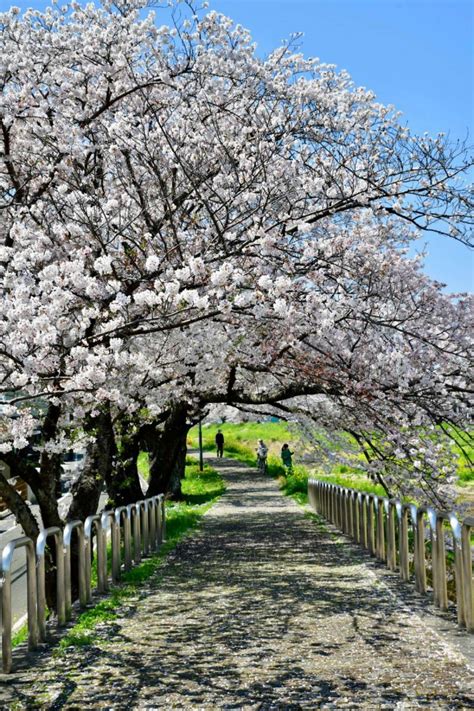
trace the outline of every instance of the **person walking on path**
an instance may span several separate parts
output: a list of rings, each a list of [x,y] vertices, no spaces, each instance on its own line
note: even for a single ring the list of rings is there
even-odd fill
[[[266,474],[266,461],[268,453],[268,449],[263,440],[260,438],[259,443],[257,450],[257,457],[258,467],[259,473]]]
[[[220,429],[219,429],[215,437],[215,441],[217,452],[217,457],[223,458],[224,439],[224,436]]]
[[[288,444],[286,443],[282,445],[281,453],[281,457],[284,465],[287,470],[287,475],[292,469],[292,458],[293,452],[289,448]]]

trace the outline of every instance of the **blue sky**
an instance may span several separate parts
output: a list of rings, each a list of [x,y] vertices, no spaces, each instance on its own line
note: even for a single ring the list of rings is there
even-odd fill
[[[356,83],[376,91],[379,101],[392,104],[405,115],[403,119],[415,131],[433,134],[442,131],[450,134],[453,139],[470,137],[470,142],[474,144],[474,3],[470,0],[209,0],[210,8],[224,13],[251,30],[260,54],[268,52],[293,32],[304,32],[300,47],[305,54],[335,64],[349,72]],[[429,255],[426,262],[426,273],[447,284],[447,291],[474,290],[474,255],[454,241],[433,237],[428,239]],[[48,3],[43,0],[0,0],[0,8],[6,10],[12,3],[23,9],[30,6],[43,7]]]

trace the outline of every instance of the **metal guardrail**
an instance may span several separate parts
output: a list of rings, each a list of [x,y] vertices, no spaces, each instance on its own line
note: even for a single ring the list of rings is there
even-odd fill
[[[474,633],[474,591],[472,565],[471,531],[474,527],[474,517],[467,517],[461,523],[455,514],[436,510],[431,507],[404,504],[398,500],[358,491],[310,478],[308,482],[308,497],[312,508],[364,547],[375,557],[384,562],[391,571],[398,571],[404,581],[414,580],[416,591],[426,595],[428,575],[430,571],[434,604],[443,611],[448,609],[448,592],[446,536],[452,535],[452,549],[454,557],[454,577],[458,626]],[[431,567],[427,565],[427,540],[431,549]],[[429,538],[426,537],[426,525],[429,525]]]
[[[46,546],[48,538],[53,537],[55,541],[56,551],[56,591],[57,621],[58,627],[62,626],[66,623],[65,604],[64,550],[63,537],[63,531],[57,526],[45,529],[39,533],[36,543],[37,592],[37,614],[40,640],[46,640],[46,602],[45,579],[45,562]]]
[[[3,549],[1,563],[2,576],[1,585],[2,642],[2,658],[3,670],[7,672],[11,671],[11,637],[12,633],[11,592],[11,567],[15,550],[25,546],[27,557],[27,604],[28,626],[28,648],[33,649],[37,647],[39,639],[37,613],[37,589],[35,568],[36,564],[35,557],[35,544],[29,537],[21,537],[12,541]]]
[[[158,549],[165,540],[165,495],[161,494],[136,503],[88,517],[84,523],[78,520],[67,523],[62,531],[58,526],[42,530],[35,542],[26,536],[10,541],[2,551],[0,566],[0,582],[3,672],[8,673],[12,670],[12,633],[11,568],[15,550],[25,547],[27,555],[27,593],[28,649],[35,649],[46,637],[45,552],[48,539],[55,538],[56,588],[57,597],[55,613],[58,626],[62,626],[71,618],[72,610],[71,577],[71,548],[74,532],[77,544],[79,605],[82,609],[92,601],[91,578],[91,564],[94,552],[93,533],[96,533],[97,592],[104,593],[109,589],[107,546],[107,535],[110,530],[111,550],[111,583],[120,581],[122,569],[126,571],[139,563],[143,557]],[[132,550],[132,522],[133,526],[133,555]],[[122,561],[122,540],[123,544],[123,566]]]

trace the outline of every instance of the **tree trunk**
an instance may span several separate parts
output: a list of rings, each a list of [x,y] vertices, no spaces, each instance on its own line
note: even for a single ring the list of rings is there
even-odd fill
[[[63,522],[59,514],[58,501],[60,497],[61,471],[61,455],[41,451],[39,472],[32,487],[38,503],[44,528],[55,527],[62,528]],[[50,610],[56,608],[56,568],[57,552],[54,543],[50,540],[45,553],[46,576],[45,583],[47,604]],[[58,425],[61,409],[59,405],[54,405],[50,403],[42,427],[42,436],[43,444],[53,441],[57,435]]]
[[[90,419],[85,428],[87,432],[94,435],[94,440],[87,446],[83,470],[71,489],[72,501],[67,516],[68,521],[77,519],[84,521],[88,516],[96,513],[98,508],[100,496],[104,482],[111,477],[113,459],[116,452],[115,440],[109,407],[105,407],[96,417]]]
[[[79,520],[84,522],[89,515],[93,515],[97,512],[101,493],[103,488],[104,480],[108,478],[112,469],[113,458],[116,452],[114,436],[109,408],[105,407],[97,417],[90,419],[85,428],[89,433],[94,435],[93,441],[87,445],[83,470],[71,489],[72,501],[67,516],[68,521]],[[76,535],[73,535],[71,547],[71,592],[73,601],[78,598],[78,548]]]
[[[43,528],[54,526],[62,527],[63,523],[59,514],[57,501],[60,488],[61,460],[60,455],[43,451],[40,456],[39,471],[27,461],[26,450],[21,450],[8,453],[2,457],[9,466],[12,476],[19,476],[31,487],[39,505]],[[27,505],[19,496],[8,490],[11,486],[4,480],[0,492],[7,502],[10,509],[28,537],[36,540],[40,529]],[[56,604],[56,583],[55,579],[56,563],[56,555],[55,546],[48,546],[46,554],[46,596],[48,607],[52,610]],[[49,403],[41,429],[43,445],[55,439],[61,410],[60,406]]]
[[[143,493],[140,482],[137,462],[140,452],[141,432],[130,418],[124,417],[118,420],[116,427],[118,438],[118,451],[116,457],[116,465],[114,469],[106,479],[107,489],[111,506],[116,507],[133,503],[143,498]]]
[[[12,474],[19,476],[27,482],[32,490],[37,500],[40,510],[43,526],[46,528],[52,526],[61,526],[62,522],[58,510],[57,501],[60,495],[61,469],[61,456],[57,454],[52,454],[45,451],[41,452],[39,463],[39,471],[27,461],[25,452],[21,451],[4,456],[4,460],[9,464]],[[54,440],[57,434],[57,428],[61,410],[60,406],[49,404],[41,429],[42,443],[46,444]]]
[[[146,430],[146,440],[150,461],[150,476],[149,485],[146,496],[152,496],[163,492],[170,498],[181,498],[181,481],[185,474],[186,439],[190,426],[187,421],[187,406],[183,404],[178,404],[171,409],[168,417],[163,424],[151,426]]]

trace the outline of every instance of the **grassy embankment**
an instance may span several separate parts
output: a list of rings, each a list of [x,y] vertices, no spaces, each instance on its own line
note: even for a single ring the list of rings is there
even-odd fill
[[[161,547],[158,553],[146,559],[142,563],[123,575],[121,584],[112,588],[109,596],[80,614],[76,623],[60,641],[57,651],[60,654],[72,646],[83,646],[93,644],[95,635],[94,628],[100,623],[114,620],[117,616],[117,611],[122,602],[134,595],[139,587],[157,572],[166,556],[180,540],[196,528],[202,516],[225,490],[224,482],[216,470],[206,465],[203,472],[199,472],[199,466],[193,458],[187,458],[186,476],[182,484],[183,500],[178,502],[166,502],[166,542]],[[26,626],[14,638],[13,643],[17,645],[27,637]],[[147,477],[148,471],[146,454],[141,460],[142,473]]]
[[[287,442],[292,450],[295,451],[292,440],[296,437],[285,422],[249,422],[245,423],[226,423],[219,425],[203,425],[203,448],[208,451],[215,449],[214,440],[217,430],[221,429],[225,439],[224,454],[241,460],[253,467],[256,467],[256,449],[260,438],[264,440],[269,449],[268,464],[268,471],[270,475],[279,478],[281,487],[284,493],[292,496],[302,503],[307,502],[307,484],[308,476],[314,475],[323,480],[365,491],[383,494],[382,488],[372,482],[370,478],[357,470],[344,465],[335,465],[331,473],[316,471],[309,465],[295,464],[291,473],[286,476],[286,471],[281,461],[280,452],[282,444]],[[190,432],[188,438],[188,444],[194,448],[198,447],[198,430],[196,426]],[[299,454],[296,450],[295,455],[296,460]]]
[[[469,462],[474,460],[474,446],[466,441],[466,436],[461,435],[458,431],[452,429],[451,433],[455,438],[460,440],[460,443],[466,453],[465,457],[462,453],[458,458],[458,472],[459,478],[457,483],[459,495],[459,502],[468,504],[471,510],[471,514],[474,514],[474,469]]]
[[[263,439],[269,448],[268,466],[269,474],[280,478],[280,486],[286,494],[294,496],[297,500],[303,503],[307,501],[307,478],[311,475],[321,480],[366,492],[384,495],[384,489],[375,483],[356,466],[352,467],[345,465],[335,464],[331,472],[323,472],[309,465],[296,464],[289,476],[285,477],[285,470],[280,459],[280,450],[283,443],[288,442],[291,449],[296,450],[294,459],[298,459],[298,444],[291,441],[297,438],[285,422],[249,422],[245,423],[226,423],[219,425],[203,425],[203,447],[207,450],[215,450],[214,440],[217,429],[221,429],[225,438],[224,454],[248,463],[252,467],[256,466],[256,449],[259,438]],[[459,486],[460,501],[474,502],[474,474],[465,457],[460,456],[458,460]],[[189,433],[188,442],[195,449],[198,445],[198,428],[194,427]],[[474,458],[474,448],[464,445],[469,455]],[[360,458],[355,454],[356,462]]]

